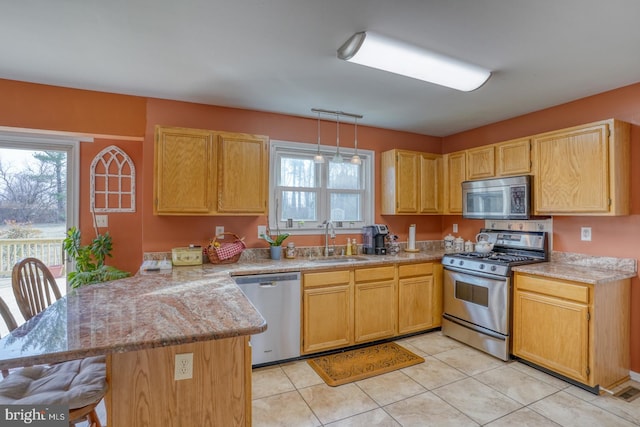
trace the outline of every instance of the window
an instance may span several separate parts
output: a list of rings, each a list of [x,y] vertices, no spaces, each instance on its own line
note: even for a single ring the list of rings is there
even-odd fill
[[[335,147],[321,146],[320,150],[325,158],[325,163],[314,163],[314,156],[317,151],[317,145],[302,143],[278,141],[272,140],[271,145],[269,224],[270,228],[275,230],[276,226],[281,230],[294,234],[311,234],[320,233],[320,227],[325,220],[330,219],[337,231],[351,232],[358,231],[366,224],[372,223],[374,210],[373,167],[374,151],[357,150],[362,160],[360,165],[349,163],[353,150],[341,148],[342,162],[334,162],[332,159],[336,151]]]

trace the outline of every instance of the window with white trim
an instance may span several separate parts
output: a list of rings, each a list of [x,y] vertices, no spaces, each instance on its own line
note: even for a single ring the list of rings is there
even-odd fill
[[[314,159],[319,147],[313,144],[271,140],[270,145],[270,184],[269,227],[293,234],[318,234],[324,220],[331,220],[337,232],[359,232],[365,224],[373,223],[374,211],[374,181],[373,177],[374,151],[358,149],[362,164],[354,164],[350,162],[353,150],[341,148],[342,161],[336,162],[332,160],[336,152],[336,147],[320,146],[320,151],[325,159],[325,163],[315,163]]]

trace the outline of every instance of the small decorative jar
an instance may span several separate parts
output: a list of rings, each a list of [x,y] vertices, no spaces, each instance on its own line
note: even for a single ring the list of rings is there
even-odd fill
[[[458,253],[463,252],[464,250],[464,244],[465,242],[463,238],[461,237],[457,237],[454,241],[454,251]]]
[[[295,249],[295,245],[293,242],[289,242],[287,245],[285,252],[285,258],[290,259],[296,258],[295,257],[296,253]]]
[[[444,238],[444,244],[445,252],[448,253],[452,253],[454,250],[454,245],[455,237],[450,234],[445,237]]]

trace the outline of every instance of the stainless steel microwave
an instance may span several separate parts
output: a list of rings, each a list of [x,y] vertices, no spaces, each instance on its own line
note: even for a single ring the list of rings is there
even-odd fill
[[[462,182],[463,218],[480,219],[529,219],[531,212],[531,175],[504,177],[484,180],[466,181]]]

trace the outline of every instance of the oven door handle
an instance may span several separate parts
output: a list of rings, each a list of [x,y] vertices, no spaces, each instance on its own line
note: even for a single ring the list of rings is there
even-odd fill
[[[488,273],[481,272],[477,271],[471,271],[451,266],[445,265],[444,269],[473,276],[482,277],[495,280],[505,280],[510,276],[505,276],[495,275]]]
[[[484,334],[495,338],[503,341],[507,340],[505,336],[478,325],[473,325],[473,327],[467,322],[463,320],[447,314],[448,313],[443,313],[443,318],[448,320],[458,325],[474,331],[476,332],[480,332]]]

